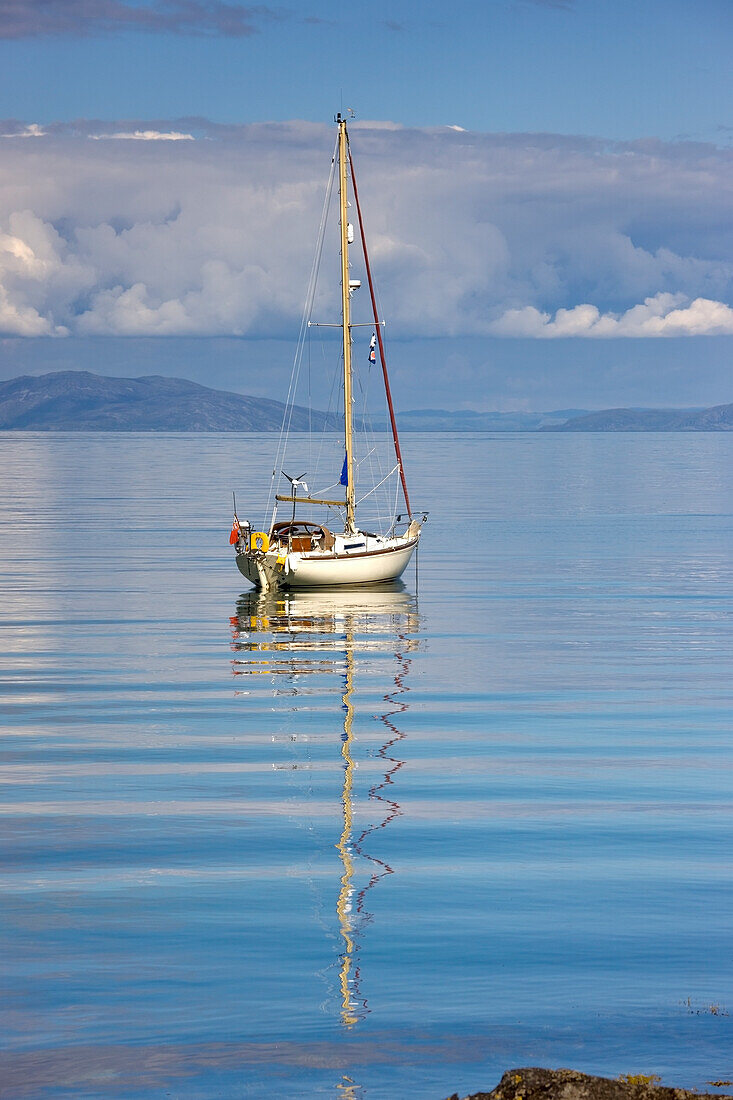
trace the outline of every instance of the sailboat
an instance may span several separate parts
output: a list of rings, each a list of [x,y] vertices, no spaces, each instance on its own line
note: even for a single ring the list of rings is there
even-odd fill
[[[336,115],[338,131],[320,234],[299,342],[302,351],[302,333],[314,323],[310,320],[331,187],[337,171],[339,204],[341,317],[339,325],[341,332],[341,361],[343,372],[343,468],[337,484],[340,496],[310,495],[304,473],[294,478],[281,468],[292,415],[292,380],[272,479],[283,477],[289,482],[290,492],[276,493],[267,529],[253,531],[251,523],[239,520],[235,507],[230,543],[235,547],[237,565],[241,573],[260,590],[374,585],[395,580],[404,573],[417,547],[427,512],[418,519],[412,512],[406,483],[385,358],[384,344],[364,232],[362,215],[345,117]],[[364,263],[369,287],[374,328],[369,351],[370,362],[375,362],[378,347],[396,461],[395,467],[383,480],[398,475],[405,507],[405,513],[393,514],[382,533],[364,530],[357,523],[356,508],[368,493],[357,500],[357,466],[354,437],[354,383],[352,361],[352,332],[351,297],[362,284],[350,276],[349,247],[354,242],[354,228],[347,218],[351,194],[356,205]],[[296,518],[296,506],[328,510],[323,521]],[[289,519],[277,521],[278,504],[293,505]],[[332,515],[344,530],[335,530]]]

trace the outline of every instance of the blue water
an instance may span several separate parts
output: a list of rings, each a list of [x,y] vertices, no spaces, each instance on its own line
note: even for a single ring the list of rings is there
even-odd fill
[[[705,1088],[708,1080],[733,1078],[733,438],[729,435],[411,435],[403,442],[415,504],[431,510],[417,562],[398,587],[371,592],[264,598],[249,593],[228,547],[232,487],[241,513],[258,522],[275,441],[267,435],[0,434],[0,558],[3,712],[2,757],[0,1095],[10,1097],[248,1097],[435,1098],[493,1087],[504,1069],[522,1065],[568,1066],[599,1074],[656,1073],[668,1084]]]

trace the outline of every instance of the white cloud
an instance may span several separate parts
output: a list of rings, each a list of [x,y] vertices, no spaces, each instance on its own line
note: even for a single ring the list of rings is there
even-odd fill
[[[152,141],[194,141],[193,135],[176,131],[163,132],[147,129],[149,130],[137,130],[130,132],[121,131],[110,133],[89,134],[93,140],[129,140]]]
[[[708,146],[654,143],[618,145],[550,135],[487,135],[445,127],[424,131],[360,122],[353,127],[352,140],[374,271],[392,335],[653,336],[729,332],[733,292],[733,153]],[[13,334],[214,335],[278,336],[291,332],[300,317],[334,138],[329,127],[297,122],[238,127],[161,119],[105,125],[45,125],[46,140],[7,143],[0,172],[0,332]],[[332,226],[325,253],[319,319],[331,319],[338,311],[338,255]],[[369,299],[364,291],[355,298],[355,309],[366,314]],[[353,276],[364,278],[356,251]],[[26,124],[3,124],[15,133]]]
[[[559,309],[553,316],[531,306],[508,310],[489,327],[494,335],[522,337],[556,338],[561,337],[667,337],[733,334],[733,309],[727,304],[700,297],[692,301],[679,294],[660,293],[620,314],[609,312],[602,314],[595,305],[582,304],[570,309]]]
[[[91,277],[90,273],[85,277],[76,257],[63,258],[63,242],[54,229],[27,210],[14,212],[7,221],[9,232],[0,234],[0,332],[11,335],[29,336],[68,335],[67,325],[57,323],[53,306],[50,301],[58,295],[63,299]]]
[[[68,335],[68,330],[62,326],[54,326],[48,318],[42,317],[34,307],[11,301],[4,287],[0,286],[0,332],[9,335],[28,337],[37,336]]]
[[[47,135],[47,131],[42,128],[39,124],[33,123],[27,125],[21,126],[14,130],[9,132],[0,134],[0,137],[7,138],[17,138],[42,137]]]
[[[94,296],[92,308],[82,313],[78,320],[78,331],[82,334],[147,335],[163,335],[191,333],[195,331],[186,314],[184,304],[175,298],[152,305],[147,287],[139,282],[126,289],[121,286],[101,291]]]

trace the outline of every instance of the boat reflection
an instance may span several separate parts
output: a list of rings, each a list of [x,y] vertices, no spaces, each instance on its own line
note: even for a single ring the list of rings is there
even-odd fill
[[[274,695],[283,694],[280,677],[287,679],[287,695],[314,695],[315,684],[299,685],[300,676],[319,676],[318,693],[330,692],[340,701],[343,778],[341,787],[340,834],[335,843],[342,864],[336,910],[341,946],[338,962],[339,1010],[342,1026],[351,1030],[369,1011],[367,998],[362,995],[359,956],[362,937],[372,918],[367,906],[368,896],[382,878],[395,872],[389,863],[368,852],[370,836],[402,814],[393,790],[395,776],[405,763],[398,755],[398,744],[406,735],[399,727],[399,716],[408,710],[406,681],[413,655],[419,644],[417,600],[399,583],[367,589],[253,592],[241,596],[232,624],[235,675],[271,675]],[[370,785],[362,802],[355,786],[360,759],[370,755],[380,763],[378,780]],[[385,735],[379,737],[377,751],[361,750],[355,726],[359,720],[380,721]],[[369,713],[357,713],[356,697],[367,685],[371,696]],[[373,693],[380,697],[380,712],[375,715]],[[370,742],[367,726],[361,741]]]

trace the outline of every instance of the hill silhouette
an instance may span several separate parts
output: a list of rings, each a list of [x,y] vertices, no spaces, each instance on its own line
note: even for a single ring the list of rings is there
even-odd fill
[[[24,376],[0,383],[0,431],[13,429],[59,431],[273,431],[281,428],[285,405],[278,401],[212,389],[184,379],[156,376],[121,378],[101,376],[85,371],[61,371],[38,376]],[[295,406],[290,427],[294,430],[320,429],[330,423],[326,414]]]

